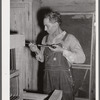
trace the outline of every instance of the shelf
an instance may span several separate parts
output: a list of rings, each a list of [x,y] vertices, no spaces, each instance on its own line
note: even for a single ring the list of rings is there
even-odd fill
[[[10,35],[10,49],[18,48],[21,47],[25,46],[25,36],[23,35],[17,34],[13,34],[15,35]]]
[[[23,99],[28,99],[32,100],[30,99],[35,100],[43,100],[49,95],[45,94],[35,93],[25,92],[24,90],[23,95]]]

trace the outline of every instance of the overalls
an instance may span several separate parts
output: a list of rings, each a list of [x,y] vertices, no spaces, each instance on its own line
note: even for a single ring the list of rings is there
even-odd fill
[[[67,60],[63,55],[61,52],[55,52],[51,50],[50,49],[49,47],[45,47],[44,53],[45,61],[44,77],[44,85],[43,90],[44,88],[44,93],[48,93],[48,94],[52,92],[56,89],[58,90],[62,90],[63,92],[62,100],[73,100],[73,82],[71,73],[71,69],[70,68]],[[67,32],[66,34],[62,40],[64,41],[67,36]],[[47,38],[46,41],[47,43]]]

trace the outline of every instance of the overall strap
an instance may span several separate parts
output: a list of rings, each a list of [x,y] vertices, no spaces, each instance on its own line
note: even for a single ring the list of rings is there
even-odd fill
[[[66,41],[65,40],[68,34],[67,31],[65,35],[62,40],[62,41]]]
[[[47,34],[45,41],[46,44],[48,40],[48,36]]]
[[[66,41],[65,40],[68,34],[67,31],[65,35],[62,40],[62,41]],[[48,40],[48,36],[47,34],[45,41],[45,44]]]

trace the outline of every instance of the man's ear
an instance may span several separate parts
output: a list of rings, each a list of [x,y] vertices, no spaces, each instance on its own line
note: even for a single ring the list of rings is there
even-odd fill
[[[57,22],[53,23],[58,26],[60,24]]]

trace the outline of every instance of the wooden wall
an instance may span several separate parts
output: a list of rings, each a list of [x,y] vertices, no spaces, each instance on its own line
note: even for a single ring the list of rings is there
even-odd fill
[[[40,6],[40,4],[38,0],[11,0],[10,3],[10,31],[16,31],[18,35],[19,34],[23,34],[25,36],[25,40],[28,41],[32,42],[35,41],[36,38],[39,32],[39,27],[37,26],[37,22],[36,13]],[[16,49],[16,59],[18,59],[17,63],[16,61],[17,70],[18,68],[21,72],[22,77],[23,79],[22,81],[23,85],[23,89],[33,90],[37,90],[37,76],[38,62],[35,60],[34,55],[33,57],[30,50],[26,45],[23,49],[21,48]],[[17,66],[21,66],[20,68]],[[24,63],[21,62],[23,61]]]
[[[61,12],[84,12],[95,11],[95,0],[41,0],[41,6],[49,6],[54,9]]]

